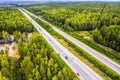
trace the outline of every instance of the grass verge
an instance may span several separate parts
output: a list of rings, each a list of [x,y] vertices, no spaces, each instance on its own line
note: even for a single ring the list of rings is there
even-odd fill
[[[94,49],[103,55],[109,58],[115,62],[119,64],[120,64],[120,54],[117,52],[116,51],[104,48],[100,47],[102,46],[97,45],[97,43],[96,43],[92,40],[84,39],[74,34],[70,34],[70,35],[84,43],[90,47]]]

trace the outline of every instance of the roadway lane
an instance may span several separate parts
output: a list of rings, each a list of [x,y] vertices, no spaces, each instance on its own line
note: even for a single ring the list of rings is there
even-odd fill
[[[98,52],[84,44],[78,40],[64,32],[52,25],[46,21],[40,18],[26,10],[22,8],[22,9],[31,15],[37,18],[50,25],[53,29],[54,30],[69,40],[84,50],[97,59],[112,69],[119,74],[120,74],[120,65],[116,63],[108,58],[104,56]]]
[[[18,8],[28,19],[35,27],[39,32],[39,33],[43,35],[43,36],[46,40],[53,48],[57,53],[64,61],[73,71],[76,75],[78,73],[81,75],[77,77],[80,79],[83,80],[102,80],[102,78],[92,70],[86,65],[76,57],[64,47],[57,41],[45,30],[37,23],[27,14],[19,8]]]

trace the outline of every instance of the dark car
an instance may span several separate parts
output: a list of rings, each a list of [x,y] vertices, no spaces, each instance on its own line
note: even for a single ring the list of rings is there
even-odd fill
[[[67,55],[66,57],[65,55],[65,59],[68,59]]]
[[[77,73],[78,76],[81,76],[79,75],[81,74]]]

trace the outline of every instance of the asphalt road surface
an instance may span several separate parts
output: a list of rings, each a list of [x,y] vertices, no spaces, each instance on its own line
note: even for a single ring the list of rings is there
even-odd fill
[[[64,61],[73,71],[78,77],[80,80],[103,80],[99,75],[92,70],[85,64],[76,57],[64,47],[57,41],[45,30],[37,23],[27,14],[22,10],[19,8],[18,8],[28,19],[35,27],[39,32],[39,33],[43,35],[43,36],[46,40],[53,48],[56,52]],[[80,76],[77,75],[78,72]]]
[[[22,9],[31,15],[37,18],[50,25],[53,29],[54,30],[69,40],[84,50],[97,59],[106,65],[110,68],[112,69],[119,74],[120,74],[120,65],[116,63],[108,58],[104,56],[98,52],[84,44],[78,40],[66,33],[57,28],[46,21],[38,17],[32,13],[22,8]]]

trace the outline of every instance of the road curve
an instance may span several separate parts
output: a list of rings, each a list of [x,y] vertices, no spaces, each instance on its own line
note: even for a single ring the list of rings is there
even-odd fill
[[[35,27],[38,31],[39,33],[43,35],[43,36],[46,40],[53,48],[57,53],[64,61],[73,71],[76,75],[78,73],[81,75],[77,77],[80,79],[83,80],[103,80],[101,77],[92,70],[85,64],[76,57],[64,47],[57,41],[45,30],[37,23],[27,14],[22,10],[19,8],[18,8],[28,19]]]
[[[110,68],[112,69],[119,74],[120,74],[120,65],[116,63],[108,58],[104,56],[98,52],[84,44],[78,40],[64,32],[54,26],[46,21],[38,17],[32,13],[23,8],[22,9],[31,15],[37,18],[50,25],[53,29],[54,30],[69,40],[84,50],[97,59],[106,65]]]

